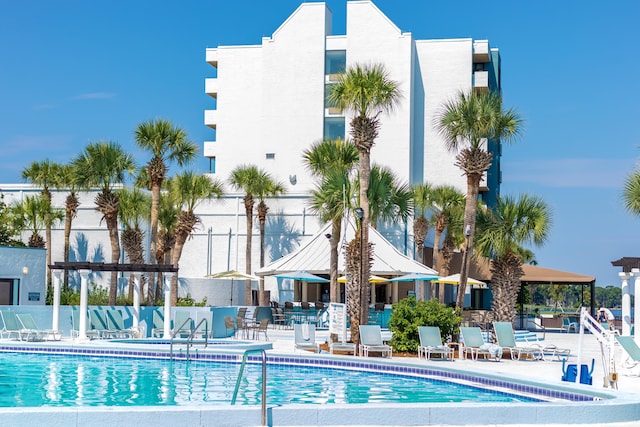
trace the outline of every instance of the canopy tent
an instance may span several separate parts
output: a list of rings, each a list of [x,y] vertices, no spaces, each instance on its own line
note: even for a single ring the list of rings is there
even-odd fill
[[[295,251],[254,272],[258,276],[268,276],[297,271],[304,271],[314,274],[329,274],[330,260],[330,243],[326,236],[331,233],[332,223],[327,223],[305,244]],[[373,245],[373,260],[370,274],[380,276],[396,276],[414,272],[431,275],[437,275],[436,271],[402,254],[376,230],[370,226],[369,231],[369,240]],[[346,235],[341,238],[345,241],[351,241],[356,234],[356,227],[352,221],[346,221]],[[345,259],[344,252],[340,249],[338,272],[345,273]]]

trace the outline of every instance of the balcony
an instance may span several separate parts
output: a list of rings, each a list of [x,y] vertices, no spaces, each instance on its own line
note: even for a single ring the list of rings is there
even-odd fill
[[[214,141],[205,141],[204,144],[204,148],[203,153],[204,157],[209,158],[215,158],[217,153],[216,146],[216,142]]]
[[[486,93],[489,89],[489,75],[488,71],[475,71],[473,75],[473,88],[476,93]]]
[[[206,62],[208,63],[215,68],[217,68],[218,64],[218,49],[216,48],[207,48],[206,51]]]
[[[217,126],[217,110],[205,110],[204,115],[204,124],[210,128],[215,130]]]
[[[473,63],[483,63],[490,62],[490,57],[489,52],[490,52],[488,40],[473,40]]]
[[[218,79],[216,78],[206,78],[205,81],[205,93],[210,96],[217,99],[218,87]]]

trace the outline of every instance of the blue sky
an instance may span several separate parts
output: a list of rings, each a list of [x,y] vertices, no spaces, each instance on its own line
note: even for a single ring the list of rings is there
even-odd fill
[[[592,0],[488,1],[481,5],[474,1],[438,2],[418,0],[379,0],[374,2],[402,31],[411,32],[416,39],[468,37],[487,40],[502,53],[504,105],[516,108],[525,120],[523,138],[503,150],[503,194],[531,193],[543,197],[554,211],[554,224],[548,244],[534,251],[541,266],[596,276],[598,286],[619,285],[618,272],[609,262],[624,256],[640,256],[640,221],[625,212],[620,198],[625,177],[637,167],[640,139],[638,100],[640,96],[639,73],[640,3],[633,0],[606,2]],[[292,0],[199,1],[113,0],[108,2],[74,1],[0,0],[0,183],[21,183],[20,173],[32,160],[70,161],[89,141],[114,140],[137,156],[141,164],[146,158],[133,146],[133,131],[139,122],[161,116],[184,128],[198,145],[213,136],[203,122],[203,110],[213,107],[204,90],[204,79],[213,76],[213,70],[205,61],[205,48],[221,45],[260,44],[262,36],[270,36],[301,2]],[[334,33],[344,34],[346,0],[326,1],[334,15]],[[205,171],[209,163],[203,157],[194,168]]]

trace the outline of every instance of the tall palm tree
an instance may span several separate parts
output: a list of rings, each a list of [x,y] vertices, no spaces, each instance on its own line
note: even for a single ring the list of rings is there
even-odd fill
[[[169,170],[169,163],[174,161],[181,167],[189,163],[195,159],[198,150],[197,146],[188,140],[186,131],[173,125],[171,121],[160,119],[146,121],[138,125],[135,131],[135,142],[137,146],[151,154],[151,158],[145,166],[146,185],[151,191],[150,241],[150,253],[154,255],[158,247],[158,222],[160,194],[163,182]],[[151,262],[155,262],[155,257],[151,256]]]
[[[435,126],[444,139],[447,146],[451,151],[457,152],[455,165],[463,171],[467,178],[467,190],[464,227],[467,243],[463,256],[457,306],[462,309],[472,250],[475,230],[475,221],[480,182],[483,176],[492,164],[493,154],[487,151],[487,140],[499,140],[506,143],[516,137],[520,131],[522,120],[513,109],[503,110],[502,105],[502,97],[496,92],[472,93],[460,92],[456,99],[446,102],[436,116]]]
[[[334,140],[323,140],[315,143],[308,149],[303,152],[303,158],[305,165],[318,180],[311,197],[311,210],[318,215],[321,221],[326,222],[331,221],[330,252],[330,302],[340,302],[340,291],[338,281],[338,271],[339,253],[338,248],[341,237],[342,220],[345,214],[346,203],[351,200],[351,187],[349,176],[358,161],[358,151],[352,142],[338,138]]]
[[[229,183],[234,189],[243,191],[245,193],[244,198],[247,237],[245,251],[245,273],[251,274],[252,235],[253,227],[253,211],[255,203],[255,198],[261,194],[265,194],[266,189],[274,189],[276,185],[270,175],[266,172],[253,165],[240,165],[233,170],[229,179]],[[245,305],[252,305],[251,285],[251,281],[247,280],[245,286]],[[261,291],[265,291],[262,287]]]
[[[188,171],[179,174],[170,180],[169,185],[169,191],[172,199],[181,210],[178,217],[178,222],[176,228],[175,241],[171,257],[171,262],[173,266],[178,267],[184,246],[187,240],[195,230],[197,226],[201,221],[194,211],[197,206],[201,201],[213,198],[220,198],[223,194],[223,187],[221,181]],[[171,288],[171,304],[176,306],[178,295],[178,278],[175,274],[172,279]]]
[[[77,215],[78,209],[80,202],[77,194],[78,180],[78,175],[71,163],[62,165],[59,171],[59,176],[56,180],[56,188],[59,190],[67,190],[69,193],[65,200],[64,241],[64,262],[69,262],[70,254],[70,237],[73,221]],[[64,270],[63,289],[68,291],[69,283],[69,270]]]
[[[411,189],[411,193],[416,214],[420,214],[414,219],[413,226],[414,241],[417,251],[416,255],[417,259],[420,263],[424,263],[424,244],[429,228],[429,221],[425,214],[431,208],[433,203],[432,198],[433,186],[429,183],[425,182],[420,184],[414,184]]]
[[[158,244],[155,254],[152,254],[157,264],[170,264],[172,249],[175,244],[177,224],[178,225],[179,210],[172,201],[170,194],[163,192],[160,197],[158,221],[159,222],[158,239]],[[149,287],[148,294],[148,305],[152,305],[163,298],[162,274],[158,274],[155,289],[155,294],[152,286]],[[166,179],[163,187],[168,187]]]
[[[96,188],[100,190],[95,199],[96,209],[103,215],[109,234],[111,249],[111,263],[118,263],[120,256],[120,244],[118,230],[118,207],[120,200],[119,195],[114,191],[115,185],[124,182],[126,174],[132,174],[135,170],[135,164],[132,156],[124,151],[118,143],[101,141],[88,144],[83,151],[72,162],[77,171],[80,185],[85,189]],[[115,305],[117,289],[117,271],[112,271],[109,295],[109,305]]]
[[[524,256],[531,257],[531,251],[523,246],[529,244],[538,246],[542,245],[548,236],[551,224],[551,211],[548,205],[540,198],[524,194],[518,198],[510,197],[499,198],[495,210],[481,209],[478,214],[477,222],[479,232],[474,243],[479,254],[491,258],[492,286],[492,310],[496,321],[511,321],[515,318],[517,297],[520,290],[523,260]]]
[[[360,182],[359,201],[364,214],[361,221],[362,231],[362,247],[363,251],[360,258],[360,271],[363,275],[368,277],[369,271],[368,265],[369,261],[369,216],[370,212],[367,194],[371,169],[370,154],[380,127],[379,114],[393,111],[400,101],[401,97],[398,83],[389,78],[388,74],[383,65],[379,64],[367,65],[356,64],[339,75],[338,80],[331,88],[328,99],[329,103],[344,112],[352,113],[353,117],[350,122],[350,131],[351,139],[359,152],[359,178]],[[361,304],[360,318],[350,320],[357,323],[354,330],[358,331],[358,325],[362,322],[366,322],[368,317],[368,305]],[[366,287],[362,285],[363,278],[358,275],[358,284],[361,301],[365,301],[368,296],[364,294]]]
[[[135,188],[131,190],[125,189],[117,191],[120,199],[118,216],[123,227],[121,235],[122,245],[125,252],[128,256],[130,263],[137,264],[141,264],[145,263],[143,239],[146,233],[142,230],[143,224],[147,223],[150,214],[151,206],[151,197],[141,191],[140,189]],[[130,279],[129,286],[129,299],[133,298],[133,289],[132,282]],[[144,289],[144,283],[145,279],[142,275],[140,285],[141,289]]]
[[[22,172],[22,178],[41,188],[41,193],[51,206],[52,201],[51,188],[56,187],[56,180],[59,178],[61,165],[47,159],[43,161],[33,162],[26,168]],[[46,272],[46,281],[48,287],[51,283],[51,273],[48,267],[52,263],[51,234],[51,227],[52,219],[48,218],[44,221],[46,225],[45,234],[46,258],[47,267]],[[50,215],[47,211],[46,215]]]

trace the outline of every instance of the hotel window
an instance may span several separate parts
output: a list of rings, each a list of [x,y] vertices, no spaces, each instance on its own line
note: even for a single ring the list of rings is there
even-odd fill
[[[275,159],[275,153],[266,153],[266,159]]]
[[[331,75],[338,74],[345,71],[346,67],[346,50],[336,50],[334,51],[326,51],[325,58],[325,75]]]
[[[334,139],[338,138],[345,139],[345,117],[325,117],[324,128],[324,139]]]

